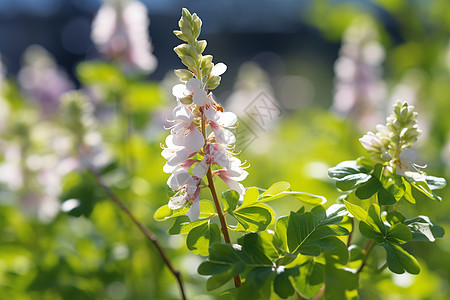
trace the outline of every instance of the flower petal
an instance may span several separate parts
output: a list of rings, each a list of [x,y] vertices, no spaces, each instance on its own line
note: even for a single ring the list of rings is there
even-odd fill
[[[196,128],[195,129],[191,129],[190,133],[186,136],[186,141],[185,146],[191,153],[196,152],[202,148],[205,142],[204,138],[201,132]]]
[[[186,87],[190,92],[195,91],[199,89],[200,89],[201,83],[201,81],[199,79],[195,78],[190,78],[186,83]]]
[[[245,193],[245,189],[243,185],[232,179],[230,177],[228,173],[229,172],[221,172],[220,171],[219,176],[227,185],[231,190],[235,190],[236,191],[241,195],[242,195]]]
[[[185,206],[186,204],[186,200],[184,196],[185,195],[181,195],[177,196],[171,197],[168,203],[168,207],[172,210],[176,210],[181,208]]]
[[[178,105],[180,106],[175,107],[173,111],[173,116],[177,119],[184,121],[188,121],[193,119],[194,115],[193,114],[187,107],[183,105]]]
[[[224,112],[222,113],[221,113],[219,118],[217,122],[218,123],[222,126],[226,127],[230,127],[234,125],[237,121],[237,117],[234,113],[230,112]]]
[[[199,89],[194,91],[192,98],[195,104],[199,106],[203,106],[207,103],[208,99],[208,97],[206,91],[202,89]]]
[[[177,190],[181,187],[189,182],[192,176],[187,172],[183,170],[181,170],[174,173],[169,177],[167,181],[167,185],[173,190]]]
[[[219,76],[223,74],[227,69],[227,66],[223,63],[218,63],[212,68],[211,75],[215,76]]]
[[[192,222],[198,219],[200,214],[199,201],[195,201],[190,208],[186,215],[188,216],[191,222]]]
[[[205,116],[210,120],[217,123],[220,118],[220,113],[222,112],[215,110],[212,106],[208,106],[204,111],[205,112]]]
[[[175,97],[179,98],[183,98],[190,94],[189,90],[187,89],[185,84],[176,84],[172,89],[172,93]]]
[[[206,162],[206,158],[205,158],[195,166],[194,167],[192,171],[194,175],[200,178],[203,178],[206,174],[208,170],[209,166]]]
[[[236,139],[233,133],[230,131],[220,126],[215,123],[211,123],[211,127],[214,132],[217,143],[218,142],[222,144],[229,145],[233,144],[236,140]]]

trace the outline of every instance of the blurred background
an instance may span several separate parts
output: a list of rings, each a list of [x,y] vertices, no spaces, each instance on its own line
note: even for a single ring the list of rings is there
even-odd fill
[[[344,160],[354,159],[366,153],[357,139],[377,124],[384,124],[394,102],[399,98],[417,107],[422,134],[417,145],[421,164],[428,164],[427,174],[450,178],[450,2],[446,0],[419,1],[395,0],[354,1],[234,0],[213,2],[204,0],[191,1],[161,0],[132,1],[62,0],[0,0],[0,294],[3,299],[179,299],[179,292],[175,280],[164,265],[155,249],[106,196],[86,169],[89,164],[100,170],[106,183],[111,186],[142,222],[155,232],[186,281],[188,297],[198,299],[216,299],[221,291],[206,293],[206,278],[196,274],[197,267],[204,258],[190,254],[185,245],[185,237],[167,235],[171,222],[156,222],[153,213],[168,201],[167,175],[161,171],[166,160],[160,155],[161,145],[168,133],[163,128],[176,102],[170,91],[178,81],[172,70],[184,67],[172,49],[181,42],[173,35],[183,6],[198,14],[203,21],[202,39],[209,41],[205,53],[228,65],[220,86],[214,92],[217,101],[240,117],[236,133],[241,159],[250,163],[249,174],[243,185],[266,188],[276,181],[287,180],[295,190],[324,195],[332,205],[340,195],[327,175],[327,169]],[[360,281],[360,299],[450,299],[450,240],[446,237],[432,244],[412,243],[406,249],[417,257],[421,267],[420,275],[393,275],[388,272]],[[444,202],[418,202],[415,206],[403,204],[409,216],[426,215],[450,232],[450,189],[438,191]],[[286,198],[273,204],[279,216],[298,209],[301,203]],[[262,116],[257,107],[262,104],[272,109]]]

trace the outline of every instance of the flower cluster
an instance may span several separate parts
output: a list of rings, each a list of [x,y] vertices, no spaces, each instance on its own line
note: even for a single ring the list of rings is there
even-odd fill
[[[147,16],[147,8],[141,2],[133,0],[105,0],[103,5],[99,10],[93,22],[91,37],[97,48],[101,53],[108,57],[118,59],[123,64],[126,71],[132,71],[136,70],[145,73],[150,73],[154,71],[157,65],[157,61],[155,57],[152,53],[152,45],[148,35],[148,30],[149,20]]]
[[[394,114],[388,117],[386,125],[377,125],[377,133],[369,132],[361,138],[359,140],[365,149],[372,154],[373,161],[381,163],[387,163],[393,171],[399,175],[414,177],[411,173],[421,173],[420,168],[424,168],[427,166],[421,166],[415,163],[417,159],[417,153],[411,149],[421,132],[418,128],[417,121],[417,112],[414,111],[414,106],[409,105],[405,102],[398,101],[393,107]]]
[[[334,67],[336,76],[335,83],[335,92],[333,102],[333,107],[338,113],[355,118],[359,123],[365,127],[371,127],[379,122],[382,118],[381,112],[386,91],[385,84],[381,78],[382,72],[381,65],[384,59],[385,54],[382,46],[378,40],[378,34],[374,24],[366,19],[359,19],[345,31],[342,44],[339,55]]]
[[[238,181],[245,179],[248,174],[243,168],[241,161],[233,154],[235,136],[229,129],[236,125],[237,117],[233,112],[224,112],[222,106],[216,102],[210,90],[216,88],[220,82],[220,77],[226,70],[226,65],[222,63],[213,65],[211,55],[201,55],[206,46],[206,41],[198,41],[197,39],[200,33],[201,21],[195,14],[191,15],[185,8],[180,23],[180,31],[175,31],[176,35],[188,44],[182,44],[175,48],[175,51],[189,70],[175,70],[176,75],[185,83],[174,85],[172,92],[177,100],[177,105],[173,111],[173,119],[169,120],[173,125],[169,128],[171,132],[164,142],[167,146],[163,147],[162,156],[168,160],[163,169],[167,173],[171,173],[167,183],[171,189],[177,193],[169,199],[169,209],[175,210],[190,206],[187,214],[191,221],[197,219],[200,213],[199,200],[202,178],[208,175],[208,183],[215,176],[219,177],[232,189],[243,195],[245,191],[243,186]]]
[[[49,117],[57,113],[60,103],[60,98],[62,94],[74,88],[74,85],[69,78],[68,74],[57,64],[54,58],[46,49],[38,45],[31,45],[25,50],[23,58],[25,64],[20,71],[18,75],[18,81],[21,87],[31,101],[36,101],[41,109],[44,116]]]

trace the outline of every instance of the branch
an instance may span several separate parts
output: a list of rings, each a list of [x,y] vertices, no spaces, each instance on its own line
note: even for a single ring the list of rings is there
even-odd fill
[[[168,257],[159,243],[155,234],[154,234],[146,227],[136,219],[136,218],[123,202],[117,197],[109,187],[104,184],[100,175],[93,167],[94,166],[89,166],[88,169],[95,179],[98,185],[103,188],[107,195],[109,199],[115,203],[133,222],[140,230],[154,245],[157,249],[161,256],[163,260],[169,269],[176,278],[182,295],[182,299],[186,300],[186,297],[180,272],[174,269]]]
[[[362,264],[358,270],[357,269],[357,274],[361,273],[364,268],[366,265],[367,260],[371,251],[374,247],[375,245],[374,240],[369,240],[364,249],[363,252],[365,255],[364,259],[363,260]]]

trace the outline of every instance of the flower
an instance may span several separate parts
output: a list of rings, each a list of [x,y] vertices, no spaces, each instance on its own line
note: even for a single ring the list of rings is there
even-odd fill
[[[133,1],[120,0],[112,2],[106,0],[97,13],[92,24],[91,38],[99,51],[107,57],[119,59],[123,64],[126,71],[139,71],[145,73],[152,73],[156,68],[157,64],[157,60],[151,52],[152,48],[151,42],[148,33],[149,19],[147,16],[147,9],[145,5],[138,1]]]
[[[359,140],[363,147],[369,152],[371,152],[380,156],[383,161],[388,161],[392,159],[392,157],[387,151],[382,141],[377,135],[372,132],[369,131],[368,133],[361,138]]]
[[[187,98],[191,98],[194,103],[199,106],[203,106],[210,102],[206,91],[201,88],[201,81],[196,78],[191,78],[184,84],[179,84],[173,87],[172,94],[176,97],[178,102],[182,102],[182,100]]]
[[[58,66],[50,53],[42,47],[37,45],[32,45],[26,49],[24,56],[25,64],[18,73],[18,81],[21,87],[32,101],[36,101],[41,108],[44,116],[52,115],[56,113],[60,104],[61,96],[66,92],[74,88],[74,85],[69,78],[68,74],[63,69]]]
[[[427,164],[422,166],[416,163],[418,155],[416,151],[408,148],[404,148],[400,154],[397,163],[396,174],[409,178],[413,179],[413,181],[424,181],[426,176],[421,169],[426,168]]]
[[[233,113],[223,111],[223,107],[215,101],[211,90],[215,89],[220,83],[220,76],[228,69],[224,63],[213,64],[211,55],[202,55],[206,45],[206,41],[197,41],[200,31],[201,21],[195,14],[191,16],[188,11],[184,8],[179,31],[173,31],[180,39],[188,43],[177,46],[174,50],[188,69],[184,70],[175,70],[175,74],[184,82],[176,85],[172,89],[172,94],[176,97],[177,105],[173,111],[173,119],[168,121],[174,124],[169,127],[171,133],[166,139],[166,146],[163,146],[162,156],[168,159],[162,171],[171,174],[167,182],[168,186],[177,193],[169,199],[168,207],[173,210],[190,207],[187,214],[192,222],[200,216],[199,200],[202,178],[208,176],[208,184],[214,197],[216,198],[213,177],[221,178],[231,189],[237,191],[242,198],[245,192],[244,186],[237,181],[245,179],[248,174],[242,167],[242,162],[232,153],[233,143],[237,140],[230,130],[237,122],[237,116]]]
[[[176,118],[171,121],[175,123],[175,125],[171,127],[171,133],[173,137],[173,144],[177,146],[183,146],[188,150],[192,152],[197,152],[204,144],[204,138],[200,130],[196,126],[193,122],[194,115],[187,107],[183,105],[178,105],[174,110],[172,115]]]
[[[352,117],[361,125],[365,127],[372,126],[382,119],[382,108],[381,104],[386,93],[385,83],[381,77],[383,69],[381,65],[384,59],[385,54],[382,46],[379,42],[378,33],[374,24],[370,21],[366,19],[360,18],[345,30],[340,51],[339,56],[334,65],[335,77],[335,91],[333,99],[333,109],[342,115]]]
[[[170,198],[168,205],[169,209],[176,210],[182,208],[189,204],[192,205],[191,206],[187,214],[191,221],[195,221],[199,216],[200,212],[199,205],[199,198],[201,190],[199,186],[201,182],[201,178],[195,176],[191,176],[186,170],[180,170],[175,172],[170,176],[168,180],[168,184],[173,190],[177,191],[175,195]]]

